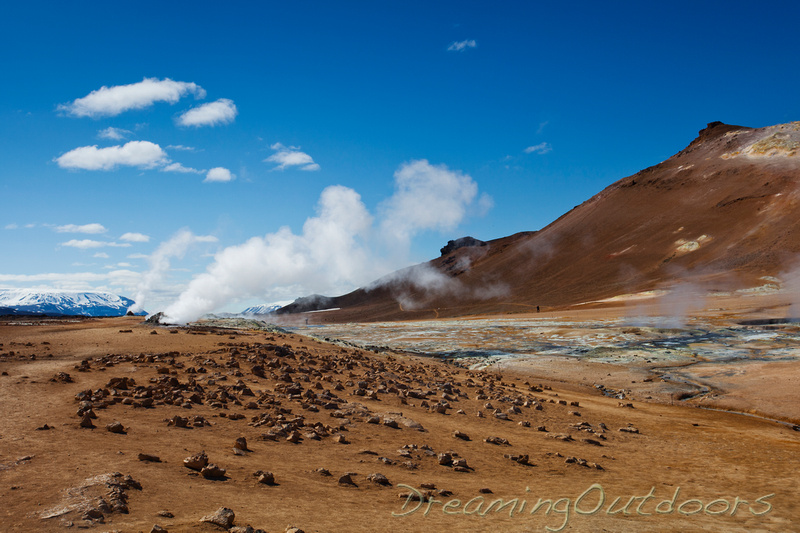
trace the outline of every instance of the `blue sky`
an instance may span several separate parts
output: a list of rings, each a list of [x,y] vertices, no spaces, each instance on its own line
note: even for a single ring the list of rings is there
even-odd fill
[[[0,87],[1,286],[107,290],[138,299],[147,311],[178,307],[187,317],[196,311],[237,311],[250,304],[290,299],[314,292],[339,295],[397,268],[434,258],[445,241],[468,234],[486,240],[542,227],[613,182],[659,162],[685,147],[710,120],[757,127],[800,120],[796,25],[800,12],[797,2],[775,2],[759,10],[745,2],[573,2],[569,4],[534,2],[418,2],[168,3],[32,2],[6,6],[0,36],[4,82]]]

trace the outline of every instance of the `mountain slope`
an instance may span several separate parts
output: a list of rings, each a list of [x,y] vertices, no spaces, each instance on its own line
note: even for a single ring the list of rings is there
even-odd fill
[[[108,293],[72,291],[44,291],[28,289],[0,289],[0,314],[18,314],[71,315],[102,317],[107,316],[123,316],[135,302],[127,298]],[[144,315],[147,313],[141,312],[136,315]]]
[[[756,286],[762,276],[778,276],[792,268],[800,248],[800,212],[797,208],[800,191],[800,122],[755,129],[711,122],[687,148],[665,161],[615,183],[539,231],[521,233],[488,242],[488,246],[465,246],[446,251],[441,257],[394,274],[347,295],[326,299],[325,307],[339,309],[316,315],[319,321],[395,320],[534,310],[538,307],[563,307],[667,286],[680,281],[723,289]],[[280,311],[284,314],[304,310],[293,304]]]

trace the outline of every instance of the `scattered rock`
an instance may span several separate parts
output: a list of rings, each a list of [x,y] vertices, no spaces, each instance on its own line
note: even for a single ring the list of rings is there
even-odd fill
[[[632,426],[629,426],[620,428],[619,429],[620,432],[625,432],[635,434],[639,434],[639,432],[638,428]]]
[[[225,478],[226,473],[226,469],[222,468],[215,464],[211,463],[201,469],[200,473],[204,478],[209,479],[220,479]]]
[[[494,436],[490,436],[483,440],[487,443],[497,445],[510,445],[509,441],[507,439],[499,437]]]
[[[257,477],[258,483],[269,485],[275,485],[274,475],[272,472],[264,471],[258,471],[253,474]]]
[[[200,522],[210,523],[226,529],[226,530],[232,527],[235,517],[235,513],[231,509],[224,507],[220,507],[215,513],[205,516],[200,519]]]
[[[84,414],[81,421],[79,425],[80,425],[81,428],[93,428],[97,427],[93,424],[91,416],[87,413],[85,414]]]
[[[125,434],[126,432],[124,427],[119,421],[115,421],[105,426],[108,432],[119,434]]]
[[[138,459],[139,461],[150,462],[161,462],[160,458],[158,456],[149,454],[141,453],[138,454]]]
[[[341,485],[350,486],[357,486],[353,480],[350,474],[344,474],[338,479],[338,483]]]
[[[384,486],[391,486],[391,484],[384,474],[376,473],[368,475],[367,480],[373,483]]]
[[[62,383],[73,383],[74,381],[72,377],[68,373],[64,372],[57,372],[50,380],[51,382]]]
[[[208,458],[205,452],[203,451],[198,453],[184,459],[184,466],[193,470],[199,471],[208,465]]]
[[[234,444],[234,449],[236,449],[244,451],[249,451],[247,444],[246,438],[242,436],[242,437],[237,438]]]
[[[471,440],[469,436],[467,434],[457,430],[453,433],[453,437],[463,440],[467,441]]]

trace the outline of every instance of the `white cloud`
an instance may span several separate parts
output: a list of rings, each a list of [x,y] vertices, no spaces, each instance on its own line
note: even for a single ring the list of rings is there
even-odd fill
[[[471,48],[476,48],[477,44],[475,40],[466,40],[462,41],[454,42],[448,46],[447,51],[464,51]]]
[[[180,145],[169,145],[165,148],[173,150],[185,151],[189,151],[193,152],[196,151],[196,148],[188,146]]]
[[[62,246],[82,249],[86,249],[106,247],[129,247],[132,245],[128,243],[120,243],[104,241],[99,241],[88,239],[79,240],[73,239],[59,244]]]
[[[188,94],[194,94],[196,98],[204,98],[206,94],[202,87],[194,83],[174,81],[168,78],[161,80],[154,78],[145,78],[140,82],[131,84],[108,87],[104,86],[92,92],[83,98],[79,98],[68,104],[61,104],[58,109],[78,117],[90,117],[115,116],[132,109],[140,109],[148,107],[157,102],[166,102],[174,104],[182,97]]]
[[[311,156],[303,152],[299,151],[299,147],[287,147],[279,143],[275,143],[270,147],[277,152],[263,161],[275,163],[278,165],[272,170],[283,170],[289,167],[300,167],[300,170],[311,171],[319,170],[320,166],[314,162]]]
[[[233,122],[238,113],[236,106],[232,100],[223,98],[213,102],[207,103],[187,111],[178,117],[177,122],[183,126],[192,126],[196,127],[205,126],[213,126],[221,124],[227,124]]]
[[[531,153],[544,154],[548,153],[552,151],[552,147],[548,142],[543,142],[536,145],[530,146],[524,149],[524,152],[529,154]]]
[[[20,227],[15,223],[10,223],[5,226],[4,229],[9,230],[17,229]]]
[[[108,127],[98,132],[98,137],[105,139],[117,140],[121,140],[125,138],[132,133],[131,131],[119,128],[112,127]]]
[[[204,182],[227,182],[232,180],[236,177],[229,170],[223,167],[215,167],[208,171]]]
[[[131,141],[125,144],[104,148],[99,148],[95,145],[76,148],[55,159],[60,167],[70,169],[97,170],[110,170],[120,166],[130,166],[144,168],[152,168],[169,162],[167,155],[159,145],[146,141]]]
[[[174,162],[160,169],[160,170],[164,172],[192,173],[197,174],[202,174],[206,171],[196,169],[189,167],[184,167],[181,163]]]
[[[107,259],[109,258],[109,255],[107,253],[103,252],[98,252],[93,255],[94,258],[98,258]]]
[[[90,223],[92,224],[80,225],[70,224],[55,227],[55,230],[60,233],[74,233],[97,234],[104,233],[108,230],[103,225],[96,223]]]
[[[444,165],[432,165],[426,160],[416,160],[402,165],[395,173],[395,193],[381,206],[382,216],[382,231],[399,245],[407,245],[413,236],[423,230],[452,230],[465,218],[468,208],[477,197],[478,187],[471,177],[458,171],[451,171]],[[488,197],[481,201],[485,204],[489,199]]]
[[[120,294],[131,294],[141,277],[140,273],[125,269],[102,273],[87,272],[71,273],[46,273],[21,275],[13,274],[0,274],[0,283],[9,284],[17,284],[25,288],[32,288],[44,290],[80,290],[105,291]],[[98,286],[98,282],[110,284],[105,286]]]
[[[316,293],[339,294],[351,290],[407,263],[407,245],[412,236],[423,230],[452,230],[466,217],[471,208],[489,208],[490,198],[485,195],[478,202],[478,187],[469,176],[441,165],[434,166],[423,160],[403,164],[395,173],[396,191],[379,209],[380,218],[377,225],[356,191],[340,185],[330,186],[323,190],[318,203],[316,216],[308,218],[298,235],[287,226],[261,237],[254,237],[242,244],[228,247],[217,253],[205,273],[196,276],[177,300],[164,311],[170,320],[181,323],[191,321],[232,301],[255,298],[271,301]],[[409,279],[426,287],[437,285],[430,275],[422,276],[416,271]],[[449,292],[456,289],[453,283],[447,285]]]
[[[122,235],[119,239],[128,242],[132,242],[145,243],[150,241],[150,237],[141,233],[128,232]]]

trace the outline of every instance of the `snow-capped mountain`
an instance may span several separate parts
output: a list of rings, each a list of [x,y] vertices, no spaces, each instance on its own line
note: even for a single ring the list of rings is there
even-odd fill
[[[34,314],[57,315],[104,316],[124,316],[135,302],[130,299],[109,293],[76,291],[53,291],[30,289],[0,289],[0,314]],[[136,315],[146,315],[143,311]]]
[[[286,301],[288,302],[278,302],[249,307],[240,314],[244,315],[259,315],[270,314],[286,305],[292,302]]]

